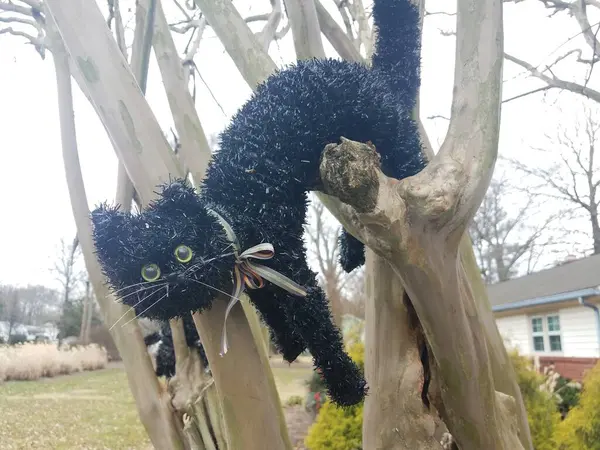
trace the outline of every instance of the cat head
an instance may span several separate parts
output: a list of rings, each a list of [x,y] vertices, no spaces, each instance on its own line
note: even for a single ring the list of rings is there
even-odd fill
[[[93,234],[98,259],[110,286],[121,302],[133,308],[139,316],[164,320],[182,316],[191,311],[199,311],[209,307],[219,290],[228,290],[231,286],[231,275],[235,261],[230,244],[222,227],[190,185],[185,180],[175,180],[163,186],[158,198],[139,214],[123,213],[116,206],[101,205],[92,212]]]

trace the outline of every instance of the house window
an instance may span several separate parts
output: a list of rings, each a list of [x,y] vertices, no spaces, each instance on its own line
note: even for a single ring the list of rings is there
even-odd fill
[[[548,334],[549,341],[550,351],[562,351],[562,346],[560,332],[560,323],[558,314],[551,316],[547,316]]]
[[[558,352],[562,351],[562,344],[560,331],[560,320],[558,315],[546,315],[548,316],[534,317],[531,318],[531,330],[533,342],[533,347],[535,352],[543,352],[547,351],[552,352]]]
[[[545,349],[544,343],[543,320],[541,317],[536,317],[531,319],[532,327],[532,333],[533,339],[534,351],[539,352],[543,352]]]

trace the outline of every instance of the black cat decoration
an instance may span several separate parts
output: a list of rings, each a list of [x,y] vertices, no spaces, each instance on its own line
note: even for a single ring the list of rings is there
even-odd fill
[[[272,334],[274,342],[286,361],[293,362],[307,347],[322,373],[331,399],[340,406],[359,404],[366,392],[366,383],[358,368],[345,352],[341,334],[333,323],[325,294],[307,264],[303,238],[308,192],[322,189],[319,173],[320,157],[326,144],[339,142],[341,136],[356,141],[373,143],[381,157],[382,169],[386,175],[400,179],[418,173],[425,166],[417,125],[412,116],[420,83],[420,36],[418,8],[408,0],[375,0],[373,8],[374,22],[378,30],[376,50],[370,68],[363,64],[330,59],[302,61],[276,73],[266,80],[236,114],[220,137],[219,151],[214,155],[198,194],[185,180],[176,180],[163,186],[157,199],[138,215],[123,213],[116,208],[103,204],[92,213],[97,254],[107,279],[123,303],[133,308],[139,316],[164,320],[209,308],[218,293],[236,297],[244,288]],[[344,232],[341,237],[341,264],[349,272],[364,263],[364,248],[361,242]]]
[[[160,321],[160,330],[144,336],[144,343],[155,357],[156,361],[156,367],[155,372],[158,377],[163,376],[167,378],[173,377],[176,372],[176,364],[173,339],[170,326],[168,321]],[[184,334],[187,346],[192,350],[197,352],[203,367],[207,371],[209,371],[208,362],[204,349],[194,323],[190,314],[183,315]]]

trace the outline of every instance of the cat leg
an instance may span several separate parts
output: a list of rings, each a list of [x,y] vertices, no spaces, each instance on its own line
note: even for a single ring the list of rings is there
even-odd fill
[[[250,290],[247,291],[252,303],[259,312],[261,318],[269,328],[271,332],[271,337],[277,349],[282,355],[285,361],[290,363],[296,360],[299,355],[306,349],[306,344],[300,334],[296,332],[292,326],[286,312],[285,301],[287,301],[285,292],[275,286],[268,285],[260,289]]]
[[[305,259],[291,256],[301,254],[299,249],[294,249],[292,243],[286,245],[287,253],[278,255],[277,259],[269,262],[269,266],[287,276],[304,288],[308,294],[303,298],[292,294],[276,286],[269,285],[270,290],[273,294],[272,302],[278,305],[285,305],[289,322],[292,330],[301,335],[313,358],[315,366],[321,370],[329,395],[336,404],[343,406],[357,405],[364,398],[366,391],[366,383],[360,369],[352,360],[345,351],[341,332],[333,323],[328,301],[322,289],[317,284],[315,273],[311,271]],[[261,308],[266,302],[258,302],[257,308]]]
[[[314,360],[314,365],[321,370],[329,395],[335,403],[341,406],[349,406],[361,403],[366,393],[366,383],[360,369],[351,359],[345,351],[341,333],[338,328],[334,325],[327,300],[323,291],[315,282],[312,286],[303,285],[309,294],[303,298],[287,294],[287,300],[289,307],[289,314],[293,319],[293,324],[304,339]]]
[[[339,236],[340,254],[340,263],[344,271],[348,273],[361,266],[365,263],[365,251],[364,244],[349,233],[344,228]]]

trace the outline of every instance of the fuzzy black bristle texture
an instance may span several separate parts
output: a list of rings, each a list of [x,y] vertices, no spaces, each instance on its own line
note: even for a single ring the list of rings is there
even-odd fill
[[[144,343],[146,346],[150,346],[155,344],[161,340],[161,336],[159,332],[154,332],[146,336],[144,336]]]
[[[161,325],[160,338],[160,343],[156,357],[156,375],[169,378],[175,375],[176,371],[175,356],[174,347],[171,329],[168,322],[164,321]],[[184,331],[187,345],[190,349],[197,351],[204,368],[208,368],[208,361],[191,315],[187,314],[183,316]]]
[[[372,69],[361,64],[330,59],[301,61],[272,75],[239,110],[220,137],[219,149],[210,164],[199,197],[184,181],[178,180],[164,187],[158,200],[137,216],[120,213],[116,209],[104,206],[93,212],[94,236],[100,261],[111,284],[123,301],[144,316],[166,319],[210,307],[216,289],[229,292],[234,259],[222,229],[208,210],[217,211],[232,226],[243,250],[260,243],[270,242],[276,255],[263,263],[304,286],[307,297],[297,297],[270,283],[261,289],[249,290],[250,299],[272,332],[274,341],[286,360],[292,361],[307,347],[321,370],[331,398],[340,406],[359,404],[366,392],[366,383],[358,368],[344,351],[341,333],[333,323],[325,295],[307,264],[303,238],[308,191],[323,189],[319,174],[320,157],[326,144],[338,142],[341,136],[360,142],[372,141],[380,155],[383,172],[396,179],[417,174],[424,166],[417,124],[411,116],[419,88],[419,56],[420,38],[418,9],[408,0],[375,0],[373,11],[378,32],[377,46]],[[342,264],[346,271],[364,264],[364,245],[344,231],[342,241]],[[140,270],[149,262],[161,266],[161,276],[149,284],[141,279]],[[194,258],[185,264],[175,260],[174,249],[182,243],[193,250]]]
[[[342,269],[346,272],[349,273],[358,267],[362,266],[365,262],[364,245],[357,239],[345,230],[343,230],[339,237],[339,241],[340,253],[339,258]]]
[[[117,208],[102,206],[91,213],[94,226],[93,234],[98,257],[104,272],[123,303],[134,308],[136,313],[145,317],[162,320],[180,316],[191,310],[200,311],[211,306],[211,300],[217,291],[209,286],[220,287],[231,283],[230,271],[234,263],[229,242],[222,228],[214,217],[210,215],[194,190],[186,183],[177,181],[162,187],[159,198],[138,215],[120,212]],[[150,263],[159,267],[161,277],[154,282],[142,279],[142,268]],[[184,263],[177,260],[174,253],[180,244],[192,249],[192,258]]]

